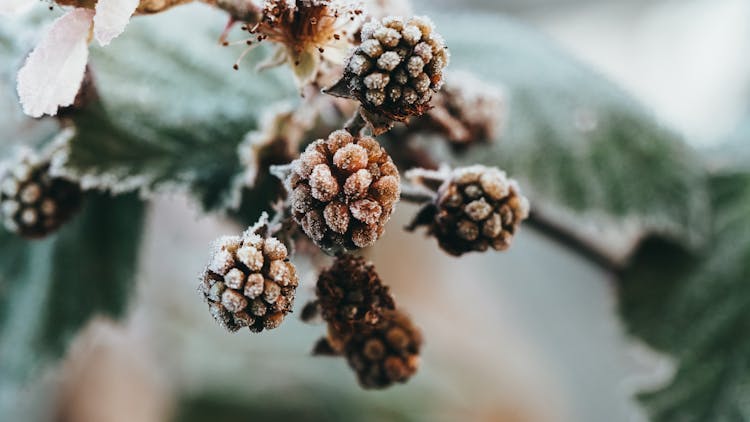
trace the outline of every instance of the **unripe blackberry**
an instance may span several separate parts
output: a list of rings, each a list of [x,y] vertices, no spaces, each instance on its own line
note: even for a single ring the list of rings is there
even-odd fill
[[[234,332],[247,326],[253,333],[278,327],[292,308],[298,283],[296,268],[288,259],[287,250],[283,243],[273,237],[263,237],[254,232],[250,231],[240,236],[229,236],[218,239],[215,243],[210,261],[201,278],[199,290],[208,304],[212,316],[227,330]]]
[[[354,250],[372,245],[381,236],[400,196],[400,179],[398,171],[387,152],[371,137],[354,137],[346,131],[341,130],[332,133],[327,139],[313,142],[291,166],[291,172],[286,179],[291,209],[295,220],[315,243],[330,254],[347,250]]]
[[[413,229],[419,226],[428,226],[429,233],[436,237],[442,249],[452,255],[458,256],[471,251],[485,251],[490,247],[496,250],[504,250],[509,247],[521,221],[529,216],[529,202],[522,194],[516,181],[507,178],[505,173],[497,168],[477,165],[453,170],[439,188],[434,202],[424,207],[409,228]]]
[[[347,61],[343,78],[331,88],[326,91],[332,95],[359,100],[366,112],[395,121],[404,121],[411,116],[422,115],[428,108],[432,94],[440,89],[443,83],[443,70],[449,60],[448,50],[441,36],[434,31],[432,23],[425,17],[414,17],[407,19],[392,16],[366,23],[361,30],[361,43]]]
[[[483,82],[468,72],[457,72],[449,75],[443,88],[433,99],[432,103],[434,107],[422,117],[411,121],[407,129],[407,134],[430,132],[437,133],[449,141],[456,148],[471,146],[471,144],[491,141],[496,138],[506,119],[506,112],[503,92],[491,84]]]
[[[57,230],[75,214],[80,208],[83,196],[79,185],[65,179],[54,177],[49,174],[50,162],[37,156],[32,151],[26,151],[17,161],[8,164],[0,178],[0,210],[5,228],[9,231],[27,238],[42,238]]]
[[[387,387],[395,383],[402,383],[408,381],[416,372],[419,366],[422,341],[421,333],[408,316],[398,311],[391,310],[384,312],[382,320],[372,328],[356,332],[351,336],[347,338],[344,344],[344,354],[351,368],[356,372],[359,383],[364,389],[379,389]]]
[[[333,330],[344,335],[350,333],[357,324],[371,326],[377,323],[381,319],[384,312],[395,309],[395,304],[387,286],[383,285],[373,265],[362,258],[351,255],[341,255],[335,261],[331,267],[321,272],[317,282],[316,291],[321,316]]]

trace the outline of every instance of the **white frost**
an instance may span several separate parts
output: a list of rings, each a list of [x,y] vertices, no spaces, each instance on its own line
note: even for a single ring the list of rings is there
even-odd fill
[[[34,1],[24,0],[0,0],[0,15],[17,15],[25,12],[32,7],[35,3]]]
[[[121,34],[124,30],[139,4],[139,0],[99,0],[96,5],[96,13],[94,19],[94,36],[101,46],[107,46],[112,40]]]
[[[85,9],[74,9],[53,22],[52,26],[29,56],[18,74],[17,90],[25,113],[33,117],[40,117],[45,114],[55,115],[59,107],[72,105],[83,79],[88,57],[88,37],[95,12]]]

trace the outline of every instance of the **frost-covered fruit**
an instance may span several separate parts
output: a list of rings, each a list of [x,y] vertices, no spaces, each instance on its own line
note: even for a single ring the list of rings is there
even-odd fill
[[[424,17],[413,17],[409,19],[392,16],[366,23],[361,30],[361,43],[348,59],[342,79],[325,92],[329,94],[358,100],[366,111],[374,115],[396,121],[404,121],[411,116],[421,115],[429,109],[429,103],[433,93],[438,91],[443,83],[443,70],[449,60],[448,50],[442,37],[435,31],[430,20]]]
[[[449,141],[455,147],[465,147],[474,143],[487,142],[497,138],[507,117],[503,92],[494,86],[484,82],[467,72],[450,73],[442,90],[435,95],[431,103],[434,107],[423,116],[410,122],[407,131],[412,133],[429,132],[437,133]]]
[[[388,154],[375,139],[368,137],[354,137],[343,129],[332,133],[327,139],[313,142],[291,166],[291,171],[286,181],[291,209],[295,220],[303,230],[319,247],[331,254],[371,246],[383,234],[385,225],[389,219],[400,196],[400,177],[397,169]]]
[[[42,238],[55,231],[70,219],[80,208],[83,196],[79,185],[63,178],[54,177],[49,174],[50,161],[39,158],[29,150],[16,161],[8,164],[0,178],[0,213],[3,219],[3,225],[9,231],[27,238]]]
[[[516,181],[508,178],[504,172],[494,167],[474,166],[453,169],[448,178],[439,188],[434,202],[425,206],[420,212],[410,227],[427,226],[430,234],[436,237],[442,249],[452,255],[457,256],[473,251],[483,252],[489,249],[504,250],[508,248],[520,224],[529,214],[529,202],[522,194]]]
[[[234,332],[247,326],[254,333],[277,328],[292,309],[298,278],[296,268],[289,260],[286,246],[273,236],[265,238],[255,233],[246,233],[241,236],[229,236],[218,239],[215,243],[210,261],[201,278],[199,290],[208,304],[212,316],[227,330]]]
[[[388,387],[395,383],[403,383],[407,381],[415,374],[419,367],[422,336],[420,331],[406,314],[393,310],[385,312],[382,319],[373,328],[356,332],[351,336],[347,338],[344,344],[344,354],[351,368],[356,372],[359,383],[364,389],[380,389]]]
[[[356,325],[361,324],[372,326],[380,321],[384,312],[395,309],[395,304],[387,286],[383,285],[373,265],[360,257],[349,255],[341,255],[335,261],[331,267],[321,272],[317,282],[316,291],[318,304],[322,318],[326,321],[333,330],[343,334],[350,333]]]

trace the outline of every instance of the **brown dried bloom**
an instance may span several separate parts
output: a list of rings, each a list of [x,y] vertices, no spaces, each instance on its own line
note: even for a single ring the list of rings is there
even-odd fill
[[[257,225],[240,236],[228,236],[218,239],[215,243],[210,261],[201,278],[199,290],[208,304],[212,316],[227,330],[234,332],[247,326],[253,333],[278,327],[292,308],[298,281],[297,269],[289,260],[286,246],[276,238],[261,236]]]
[[[49,174],[50,160],[39,157],[32,150],[24,150],[14,162],[8,163],[0,177],[0,213],[6,230],[27,238],[42,238],[55,231],[71,218],[80,208],[83,196],[79,185],[65,179],[54,177]]]
[[[249,132],[238,147],[238,155],[245,170],[243,176],[243,185],[251,188],[256,186],[256,181],[264,176],[272,165],[277,165],[288,163],[298,154],[301,143],[307,131],[311,129],[314,124],[315,116],[312,110],[295,109],[287,103],[273,105],[262,117],[260,130]]]
[[[362,258],[351,255],[341,255],[335,261],[332,266],[321,273],[318,279],[316,290],[318,305],[322,317],[335,332],[345,335],[352,332],[357,325],[372,326],[381,320],[384,311],[395,309],[395,304],[387,286],[383,285],[373,265]]]
[[[300,87],[313,82],[322,63],[342,64],[351,45],[351,37],[357,21],[363,11],[342,0],[265,0],[258,23],[248,23],[242,27],[251,34],[250,38],[244,41],[248,46],[240,59],[256,45],[265,40],[277,43],[279,46],[274,56],[265,66],[273,66],[288,62],[292,68]]]
[[[376,133],[384,131],[382,120],[389,121],[404,121],[413,116],[419,116],[427,111],[432,94],[440,89],[443,83],[442,69],[448,64],[449,54],[442,37],[434,31],[432,23],[425,17],[415,17],[408,19],[397,17],[389,17],[369,22],[362,27],[361,36],[362,42],[348,59],[342,79],[325,92],[331,95],[358,100],[361,104],[364,118],[373,125]]]
[[[434,132],[441,135],[451,142],[455,147],[463,147],[473,143],[492,141],[502,126],[506,116],[505,104],[502,92],[497,88],[480,80],[470,73],[458,72],[449,75],[442,90],[435,95],[431,103],[434,107],[421,117],[412,120],[408,128],[409,132]]]
[[[322,249],[331,254],[371,246],[382,234],[400,196],[400,177],[397,169],[390,157],[374,138],[366,137],[355,137],[343,130],[334,132],[326,139],[313,142],[290,167],[290,173],[286,180],[290,204],[294,219],[308,236]]]
[[[403,383],[409,380],[417,371],[420,363],[420,351],[423,340],[420,331],[406,314],[395,310],[389,310],[384,312],[382,319],[373,328],[356,332],[346,339],[343,346],[343,352],[351,368],[356,372],[359,383],[364,389],[380,389],[388,387],[395,383]],[[329,337],[329,345],[335,345],[337,340]]]
[[[473,251],[486,251],[490,247],[496,250],[504,250],[508,248],[522,220],[529,216],[529,202],[522,194],[516,181],[507,178],[505,173],[497,168],[476,165],[452,170],[439,188],[434,202],[423,207],[408,229],[412,230],[420,226],[427,226],[430,234],[436,237],[442,249],[452,255],[457,256]],[[419,170],[409,172],[407,176],[418,184],[424,175],[432,176],[431,172]]]

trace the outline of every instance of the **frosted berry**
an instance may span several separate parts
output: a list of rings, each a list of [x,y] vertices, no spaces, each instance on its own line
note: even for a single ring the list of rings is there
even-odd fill
[[[321,273],[318,279],[316,290],[318,304],[322,318],[326,321],[333,330],[343,334],[350,333],[357,324],[372,326],[381,320],[384,312],[395,308],[395,304],[387,286],[383,285],[373,265],[362,258],[350,255],[342,255],[336,259],[332,266]]]
[[[349,365],[355,372],[361,387],[368,389],[380,389],[388,387],[395,383],[403,383],[409,380],[417,371],[420,363],[420,351],[422,343],[422,334],[406,314],[393,310],[384,312],[382,319],[373,328],[356,332],[345,340],[343,351]],[[328,344],[334,345],[335,341]],[[330,349],[335,351],[336,347]]]
[[[429,109],[429,103],[433,93],[438,91],[443,83],[443,69],[448,64],[449,54],[442,37],[434,31],[433,25],[427,18],[421,17],[404,18],[392,16],[366,23],[361,30],[361,43],[347,61],[343,78],[326,92],[332,95],[359,100],[365,112],[380,118],[385,118],[394,121],[404,121],[411,116],[419,116]]]
[[[79,185],[65,179],[54,177],[49,174],[50,162],[37,156],[32,151],[27,151],[15,161],[8,164],[0,178],[0,214],[3,220],[4,227],[9,231],[27,238],[42,238],[57,230],[75,214],[80,208],[83,196]]]
[[[371,137],[355,137],[345,131],[341,130],[332,133],[327,139],[313,142],[292,165],[287,181],[291,209],[295,220],[315,243],[329,254],[371,246],[382,234],[400,196],[400,179],[398,171],[387,152]]]
[[[435,95],[431,103],[434,107],[423,116],[410,122],[407,131],[413,133],[434,132],[449,140],[454,147],[465,147],[475,143],[487,142],[497,138],[507,117],[503,92],[491,84],[483,82],[470,73],[462,72],[450,74],[443,89]]]
[[[513,179],[508,179],[505,173],[497,168],[476,165],[453,170],[439,188],[434,202],[425,206],[410,227],[427,226],[430,234],[436,237],[442,249],[452,255],[458,256],[471,251],[487,251],[490,247],[496,250],[504,250],[508,248],[522,220],[529,216],[529,204],[527,199],[523,196],[517,183]]]
[[[208,304],[212,316],[226,329],[233,332],[246,326],[253,332],[277,328],[292,309],[298,282],[296,268],[288,259],[287,249],[282,242],[273,237],[265,237],[253,232],[248,232],[240,236],[229,236],[221,238],[215,242],[210,261],[201,278],[199,290]]]

